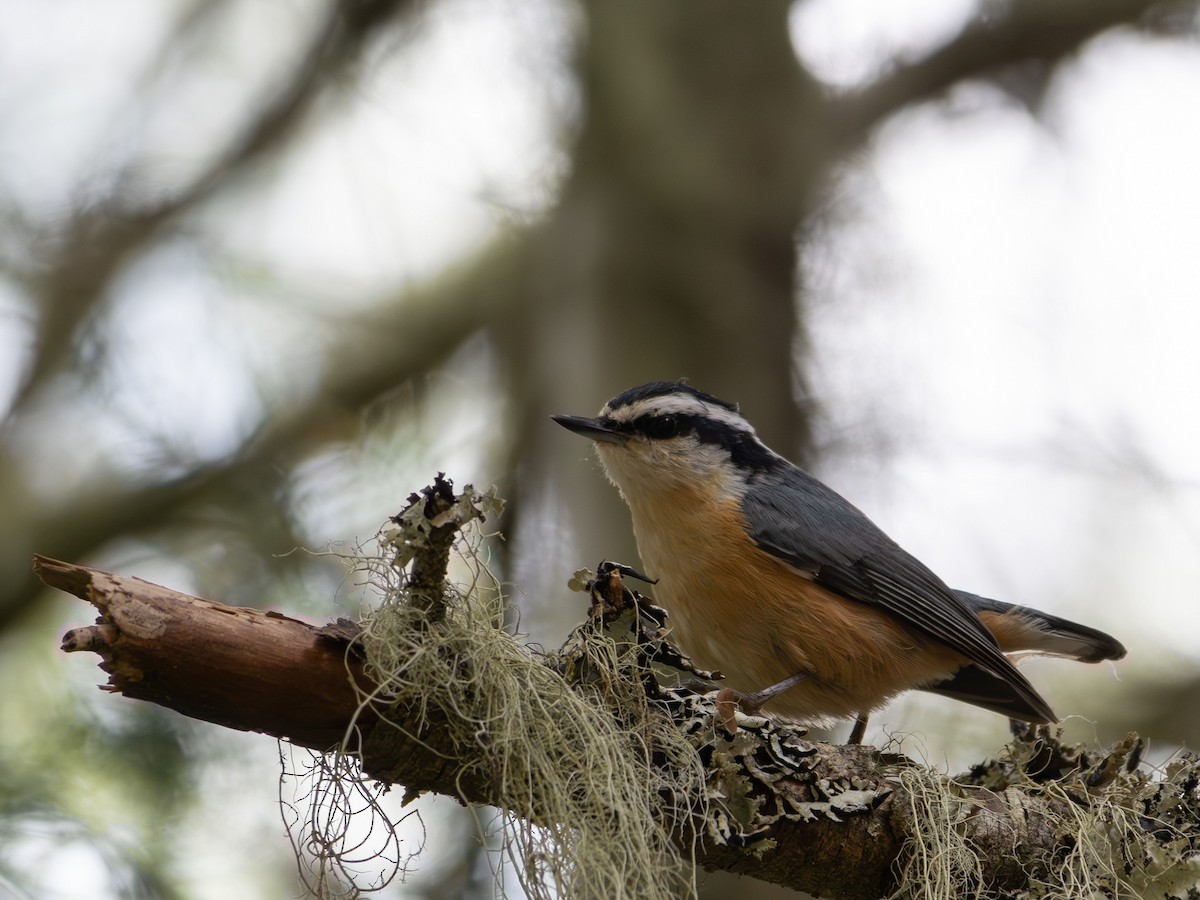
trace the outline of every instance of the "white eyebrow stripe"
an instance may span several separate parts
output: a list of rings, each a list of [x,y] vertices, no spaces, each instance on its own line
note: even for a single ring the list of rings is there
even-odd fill
[[[737,430],[755,433],[753,427],[738,413],[706,402],[694,396],[683,394],[667,394],[640,400],[622,407],[614,412],[610,412],[607,407],[604,412],[620,422],[630,422],[644,415],[679,415],[698,416],[727,425]]]

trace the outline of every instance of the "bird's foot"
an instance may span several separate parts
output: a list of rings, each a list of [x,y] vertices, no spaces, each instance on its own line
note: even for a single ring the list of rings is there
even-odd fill
[[[716,724],[730,735],[737,732],[736,711],[749,715],[756,715],[763,705],[781,693],[810,677],[808,672],[799,672],[777,683],[753,692],[745,692],[726,687],[719,690],[715,698],[717,707]]]

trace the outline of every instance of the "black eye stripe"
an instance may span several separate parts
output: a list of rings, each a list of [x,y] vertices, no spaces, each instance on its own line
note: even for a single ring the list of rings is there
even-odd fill
[[[652,439],[667,439],[696,431],[698,423],[701,417],[693,415],[677,414],[645,414],[633,420],[630,424],[631,430]]]
[[[721,447],[728,451],[734,464],[741,468],[754,470],[768,468],[775,463],[775,456],[753,436],[752,432],[737,428],[723,421],[701,415],[679,413],[661,414],[646,413],[621,426],[621,430],[642,435],[652,441],[665,440],[684,435],[693,435],[700,443]]]

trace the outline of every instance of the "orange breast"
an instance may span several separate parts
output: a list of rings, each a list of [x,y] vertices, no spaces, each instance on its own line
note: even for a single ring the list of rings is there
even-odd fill
[[[636,535],[646,574],[659,579],[655,597],[670,613],[676,642],[702,667],[720,669],[729,686],[745,691],[759,690],[803,670],[812,676],[779,696],[767,708],[807,721],[850,716],[876,708],[900,691],[928,684],[953,673],[964,661],[960,655],[913,632],[879,608],[835,595],[756,546],[745,530],[736,497],[720,496],[721,485],[701,483],[668,490],[631,504]]]

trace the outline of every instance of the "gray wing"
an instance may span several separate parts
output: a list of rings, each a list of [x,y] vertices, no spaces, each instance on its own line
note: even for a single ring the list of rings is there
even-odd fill
[[[933,638],[1009,684],[1036,715],[1052,722],[1056,718],[1046,703],[1000,651],[995,639],[968,604],[924,565],[901,548],[853,505],[804,471],[794,467],[761,474],[742,500],[752,537],[761,548],[797,568],[810,573],[817,584],[845,598],[878,606],[912,629]]]

